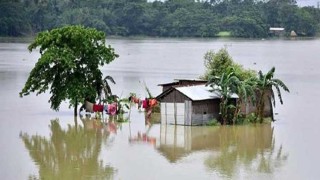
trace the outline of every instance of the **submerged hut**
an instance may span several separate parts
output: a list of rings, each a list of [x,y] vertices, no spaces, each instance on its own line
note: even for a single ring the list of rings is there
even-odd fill
[[[176,80],[175,82],[163,84],[158,84],[163,87],[163,92],[155,98],[160,102],[161,124],[194,125],[203,125],[207,123],[214,118],[219,119],[221,96],[220,92],[210,92],[211,88],[205,85],[207,81],[199,80],[188,80],[185,79],[181,80]],[[273,117],[273,110],[272,105],[270,99],[266,96],[264,97],[266,103],[264,109],[264,113],[265,117]],[[252,103],[242,104],[241,113],[246,115],[256,111],[255,107]],[[235,104],[238,98],[237,94],[233,94],[232,97],[231,103]],[[268,92],[267,94],[272,93]]]
[[[161,123],[164,124],[194,125],[202,125],[207,123],[214,118],[218,119],[220,110],[219,107],[221,94],[218,92],[210,92],[210,87],[205,86],[203,83],[199,85],[181,86],[173,86],[169,88],[156,97],[159,102],[160,100],[161,110]],[[238,97],[235,93],[232,97],[235,103]]]

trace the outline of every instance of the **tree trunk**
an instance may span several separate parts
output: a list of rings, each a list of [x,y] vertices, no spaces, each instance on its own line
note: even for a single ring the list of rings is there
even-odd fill
[[[259,100],[257,103],[256,114],[257,116],[255,122],[258,118],[259,119],[261,123],[262,120],[261,120],[263,117],[262,118],[263,114],[264,106],[263,108],[264,104],[264,98],[263,100],[264,96],[264,89],[260,95]]]
[[[233,121],[233,125],[234,125],[238,118],[241,108],[242,100],[241,101],[240,97],[236,103],[236,108],[234,114]]]
[[[74,108],[74,117],[77,117],[78,113],[77,112],[78,103],[76,98],[76,100]]]
[[[263,123],[264,113],[264,105],[265,107],[264,103],[264,102],[261,104],[259,116],[260,123]]]
[[[78,127],[77,116],[74,116],[75,129],[77,133],[78,131]]]
[[[226,125],[227,123],[227,99],[222,98],[222,105],[221,103],[222,107],[221,105],[220,110],[223,122],[223,125]]]

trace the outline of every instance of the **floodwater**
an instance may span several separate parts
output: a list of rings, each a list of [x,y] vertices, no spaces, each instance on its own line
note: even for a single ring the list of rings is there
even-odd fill
[[[234,60],[248,68],[267,72],[272,66],[276,67],[276,77],[282,79],[292,92],[283,94],[284,105],[276,104],[275,117],[277,121],[269,125],[256,125],[229,127],[190,127],[154,124],[150,126],[146,125],[143,112],[139,112],[136,107],[131,107],[130,122],[117,123],[105,116],[104,122],[90,119],[73,118],[73,109],[69,109],[67,103],[62,104],[59,112],[52,111],[48,102],[50,94],[32,95],[22,98],[18,95],[39,55],[37,52],[29,53],[27,49],[28,43],[0,43],[0,98],[2,105],[0,109],[0,179],[12,180],[23,179],[163,179],[319,179],[320,145],[320,123],[318,102],[320,95],[319,51],[320,39],[298,40],[237,40],[215,39],[112,39],[107,41],[121,57],[102,68],[103,74],[112,76],[118,84],[112,85],[113,92],[125,98],[132,91],[142,98],[146,96],[145,83],[156,97],[162,90],[157,84],[166,83],[179,78],[196,78],[204,72],[203,56],[207,50],[218,50],[225,46]]]

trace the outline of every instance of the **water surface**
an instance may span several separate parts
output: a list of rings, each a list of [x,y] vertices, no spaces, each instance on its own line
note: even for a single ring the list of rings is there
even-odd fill
[[[52,111],[48,102],[49,94],[19,98],[18,94],[25,82],[31,69],[39,56],[37,52],[29,53],[27,49],[28,43],[0,43],[0,98],[3,105],[0,109],[0,154],[0,179],[115,179],[278,179],[318,179],[320,174],[318,168],[320,145],[316,137],[320,137],[317,99],[319,98],[320,80],[318,53],[320,45],[319,39],[303,40],[235,40],[203,39],[113,39],[106,41],[113,46],[120,57],[110,64],[102,68],[103,74],[112,76],[117,84],[112,86],[114,92],[125,98],[130,92],[135,92],[142,98],[147,95],[144,89],[145,83],[154,95],[158,95],[162,90],[157,84],[166,83],[178,78],[196,78],[204,72],[203,54],[210,49],[217,50],[225,46],[235,61],[250,69],[268,71],[272,66],[276,66],[276,76],[284,81],[291,90],[290,94],[283,93],[284,105],[277,104],[275,110],[277,122],[267,125],[228,127],[200,127],[164,126],[157,124],[146,126],[143,113],[139,112],[136,107],[132,107],[129,123],[116,123],[105,116],[104,122],[89,119],[74,119],[72,109],[68,109],[68,103],[62,104],[59,112]]]

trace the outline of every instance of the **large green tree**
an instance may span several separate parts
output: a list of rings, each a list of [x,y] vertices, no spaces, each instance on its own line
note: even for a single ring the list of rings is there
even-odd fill
[[[26,82],[24,87],[20,93],[20,97],[28,95],[32,92],[37,92],[37,95],[46,92],[49,88],[51,96],[49,100],[52,109],[59,110],[60,105],[64,100],[69,100],[70,107],[74,106],[74,115],[77,116],[77,109],[79,102],[83,102],[86,97],[96,98],[103,86],[103,82],[102,73],[99,68],[100,67],[111,62],[118,56],[110,45],[106,47],[106,38],[105,33],[92,28],[86,28],[82,26],[66,26],[64,27],[42,32],[37,35],[34,41],[30,44],[28,48],[30,52],[38,48],[39,48],[41,56],[38,60],[31,72]]]

